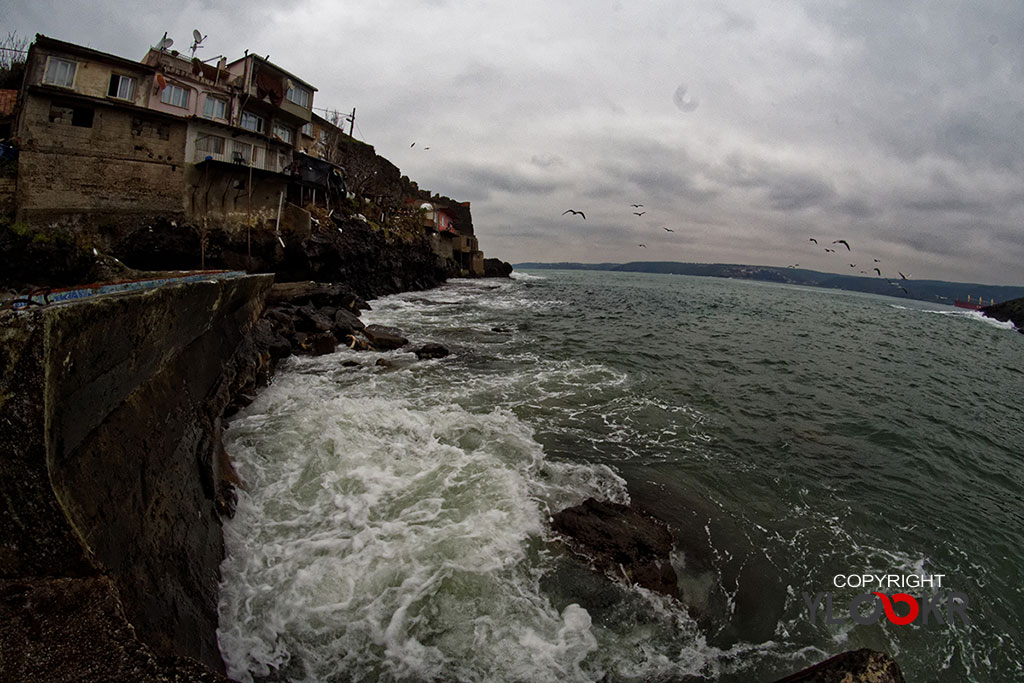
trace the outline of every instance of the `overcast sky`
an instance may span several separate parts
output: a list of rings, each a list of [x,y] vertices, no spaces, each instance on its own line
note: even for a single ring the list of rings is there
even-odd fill
[[[240,2],[197,0],[175,3],[67,2],[0,0],[3,33],[43,34],[137,60],[166,32],[186,52],[195,27],[208,36],[197,56],[238,58],[249,48],[318,87],[313,106],[356,112],[356,133],[422,187],[472,204],[475,228],[486,255],[509,260],[607,262],[662,260],[789,265],[852,274],[880,265],[886,275],[1024,285],[1024,2],[1006,1],[893,3],[889,0],[777,2],[567,0],[502,2],[483,0]],[[585,211],[586,219],[561,213],[569,208]],[[846,238],[853,250],[832,243]]]

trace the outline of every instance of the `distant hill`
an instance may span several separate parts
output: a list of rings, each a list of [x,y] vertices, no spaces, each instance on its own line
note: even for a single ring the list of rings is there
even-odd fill
[[[856,291],[953,305],[955,299],[966,299],[969,294],[972,301],[980,297],[987,303],[993,300],[999,302],[1024,297],[1024,286],[1008,286],[962,283],[934,280],[895,279],[890,278],[844,275],[797,268],[748,265],[669,262],[645,262],[585,264],[581,263],[549,263],[528,262],[515,264],[514,269],[590,270],[690,275],[755,280]]]

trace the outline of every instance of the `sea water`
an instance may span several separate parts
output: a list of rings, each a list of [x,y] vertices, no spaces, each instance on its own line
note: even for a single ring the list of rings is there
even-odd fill
[[[245,483],[234,520],[226,522],[219,641],[231,676],[242,681],[770,681],[844,650],[868,647],[893,654],[909,681],[1007,681],[1024,679],[1024,570],[1024,467],[1021,460],[1024,335],[973,312],[864,294],[709,278],[621,273],[536,271],[506,280],[459,280],[437,289],[377,299],[363,321],[400,327],[415,345],[435,340],[453,351],[444,359],[417,361],[409,352],[353,352],[286,360],[269,388],[231,422],[225,441]],[[589,497],[635,504],[672,526],[681,601],[596,574],[554,538],[549,516]],[[966,596],[969,623],[895,625],[883,617],[868,625],[811,613],[806,597],[830,592],[838,618],[861,589],[839,589],[834,577],[865,574],[944,575],[943,585]],[[936,591],[907,591],[925,600]]]

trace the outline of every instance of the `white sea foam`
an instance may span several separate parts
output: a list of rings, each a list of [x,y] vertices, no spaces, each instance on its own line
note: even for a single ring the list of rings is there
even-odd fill
[[[332,395],[329,381],[297,372],[280,378],[229,430],[226,441],[250,493],[241,492],[237,517],[226,526],[228,556],[223,565],[220,641],[231,675],[246,682],[282,670],[289,680],[327,680],[342,673],[351,678],[419,679],[462,671],[468,681],[479,677],[471,670],[507,662],[511,679],[590,680],[579,664],[596,648],[587,612],[577,606],[555,611],[537,588],[536,561],[545,553],[544,520],[552,511],[594,496],[627,500],[623,481],[606,467],[547,462],[530,429],[506,409],[475,415],[451,403],[424,408],[402,398]]]

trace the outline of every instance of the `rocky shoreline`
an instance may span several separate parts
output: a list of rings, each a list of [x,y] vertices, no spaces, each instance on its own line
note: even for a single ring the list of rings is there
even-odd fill
[[[1007,301],[980,309],[985,316],[1004,322],[1012,322],[1016,327],[1018,331],[1024,334],[1024,298],[1020,298]]]
[[[148,578],[133,588],[134,563],[141,561],[129,538],[146,537],[159,567],[161,532],[174,536],[179,523],[171,514],[160,531],[123,532],[107,512],[103,523],[86,516],[71,524],[89,523],[109,535],[109,542],[82,538],[84,558],[78,569],[21,571],[7,565],[0,583],[0,643],[4,650],[2,671],[6,680],[46,680],[228,681],[218,655],[198,643],[216,636],[215,593],[204,598],[206,616],[189,626],[194,644],[178,639],[175,617],[190,588],[187,579],[171,592],[170,602],[151,602],[148,591],[168,590],[169,582],[159,589]],[[217,397],[185,411],[195,416],[186,426],[202,473],[190,484],[206,512],[204,522],[219,540],[221,518],[233,516],[239,482],[219,441],[224,421],[251,402],[271,378],[279,362],[292,355],[325,355],[343,345],[356,350],[407,350],[418,359],[444,358],[449,350],[433,342],[412,349],[399,329],[364,324],[358,316],[371,305],[347,284],[306,281],[270,284],[266,279],[246,300],[226,307],[237,330],[229,347],[208,355],[206,380],[213,388],[199,394]],[[551,529],[599,580],[639,585],[683,601],[669,556],[674,542],[668,525],[642,510],[591,499],[553,515]],[[895,662],[881,653],[846,653],[784,680],[788,681],[903,681]],[[173,386],[177,376],[188,376],[197,351],[221,336],[216,326],[202,346],[182,339],[179,361],[172,359],[167,369],[143,373],[139,379],[154,397]],[[181,567],[191,573],[217,572],[223,543],[198,543],[207,560],[186,553]],[[111,490],[110,503],[119,505],[124,496],[151,498],[150,484],[127,478]],[[136,408],[159,413],[166,399],[129,408],[129,413],[116,418],[96,416],[95,420],[155,424],[155,417],[131,418]],[[143,447],[131,439],[149,439],[144,430],[117,447],[130,459],[112,468],[130,474],[133,454]],[[152,335],[154,357],[168,355],[158,347],[168,335],[143,320],[139,324]],[[101,431],[89,437],[99,458],[113,446]],[[119,305],[117,297],[66,311],[111,310]],[[97,333],[104,331],[106,313],[92,316]],[[92,487],[112,474],[105,470],[92,473]],[[189,477],[186,471],[167,483],[174,489]],[[143,332],[132,327],[121,336],[134,340]],[[57,509],[52,516],[58,526],[68,511]],[[19,404],[32,414],[31,392]],[[167,304],[166,315],[173,319],[177,305]],[[8,442],[7,458],[21,446]],[[159,461],[166,457],[159,448],[150,455]],[[10,421],[3,423],[5,435],[14,433]],[[17,510],[26,504],[7,494]],[[69,320],[68,332],[81,329],[77,322]],[[127,509],[118,508],[127,519],[138,513]],[[182,503],[161,502],[166,510]],[[193,297],[186,286],[178,296]],[[140,350],[124,349],[129,358]],[[152,305],[139,300],[140,311]],[[69,549],[80,541],[67,539]],[[380,358],[379,365],[397,361]],[[164,438],[179,439],[170,431]]]

